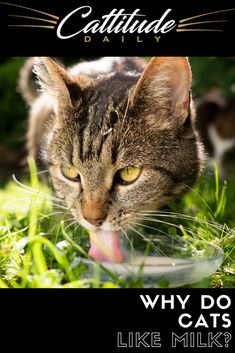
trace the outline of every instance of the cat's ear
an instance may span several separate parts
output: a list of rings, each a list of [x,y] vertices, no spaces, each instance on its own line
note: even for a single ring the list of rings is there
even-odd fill
[[[63,116],[66,112],[68,110],[78,104],[81,93],[82,88],[80,84],[78,79],[71,75],[70,75],[68,71],[55,61],[48,57],[39,57],[35,59],[34,71],[38,79],[38,82],[42,90],[46,92],[51,98],[55,100],[55,109],[59,114]]]
[[[131,97],[133,104],[137,101],[144,106],[145,109],[150,109],[152,113],[158,114],[162,119],[167,117],[173,119],[180,124],[184,123],[189,113],[191,84],[192,82],[190,65],[186,57],[157,57],[150,60],[135,87]]]

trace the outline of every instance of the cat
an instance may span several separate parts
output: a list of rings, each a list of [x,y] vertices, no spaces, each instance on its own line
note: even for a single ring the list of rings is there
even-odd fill
[[[231,173],[235,168],[235,99],[233,98],[226,102],[219,100],[215,96],[209,97],[205,96],[197,106],[197,120],[196,125],[205,148],[211,167],[214,167],[214,161],[217,165],[219,174],[222,178],[228,178]]]
[[[135,57],[106,57],[93,61],[82,62],[69,69],[65,68],[55,60],[47,57],[28,59],[21,71],[19,85],[22,94],[29,106],[28,151],[30,156],[42,161],[48,168],[54,188],[59,198],[64,201],[79,224],[90,230],[90,246],[89,255],[99,261],[121,262],[123,257],[119,242],[121,232],[133,224],[142,210],[155,210],[184,194],[195,181],[202,167],[203,151],[195,126],[195,115],[191,92],[191,84],[192,78],[190,65],[186,57],[154,57],[147,64],[143,58]],[[35,76],[41,90],[35,89]]]

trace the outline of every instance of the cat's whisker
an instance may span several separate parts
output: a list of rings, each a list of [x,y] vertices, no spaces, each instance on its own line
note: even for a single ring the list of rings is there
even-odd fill
[[[202,223],[207,225],[217,227],[215,228],[219,229],[223,228],[223,226],[217,223],[213,223],[212,221],[207,221],[196,217],[184,215],[178,214],[174,214],[154,213],[141,213],[141,215],[146,216],[153,216],[160,217],[175,218],[180,219],[197,222],[198,223]]]
[[[151,241],[150,243],[152,247],[156,252],[157,253],[162,256],[163,254],[163,256],[168,258],[168,257],[163,251],[158,248],[156,244],[155,244]]]
[[[24,197],[20,198],[17,198],[10,200],[3,205],[3,208],[12,203],[19,201],[30,201],[34,200],[30,197]]]
[[[202,236],[195,231],[194,233],[191,229],[191,228],[186,227],[181,225],[177,225],[172,223],[162,221],[155,219],[153,219],[148,217],[144,217],[139,220],[146,221],[148,221],[153,222],[165,224],[172,226],[180,230],[180,231],[184,230],[194,238],[196,239],[203,240],[204,240],[203,236]],[[203,233],[207,234],[207,230],[205,229],[200,229],[200,232],[205,232]],[[220,230],[224,233],[228,235],[231,233],[228,233],[224,230]]]
[[[161,255],[166,256],[166,254],[157,247],[156,244],[155,244],[151,241],[152,240],[146,237],[138,231],[135,227],[131,226],[129,226],[129,228],[143,239],[144,241],[149,242],[152,247],[153,247],[155,251]]]
[[[207,221],[203,219],[196,217],[191,216],[177,213],[171,212],[173,213],[169,213],[169,212],[165,214],[163,213],[155,213],[149,212],[151,213],[145,212],[139,212],[139,215],[148,217],[151,216],[162,217],[171,218],[175,218],[190,221],[205,225],[211,227],[216,230],[226,232],[226,234],[230,234],[224,230],[224,225],[220,224],[216,222],[211,221]]]
[[[38,218],[37,220],[40,220],[45,218],[50,217],[57,215],[62,215],[65,213],[61,211],[54,211],[56,212],[52,212],[44,215]]]
[[[204,204],[210,212],[212,215],[213,216],[214,216],[214,212],[213,212],[207,203],[199,193],[187,184],[184,183],[185,187],[187,188],[197,196]]]
[[[29,194],[33,195],[35,198],[35,196],[50,200],[51,201],[53,201],[60,202],[61,200],[53,198],[50,194],[46,194],[38,190],[34,190],[33,188],[32,190],[25,188],[20,187],[22,186],[17,186],[17,190],[22,191]]]
[[[29,201],[34,202],[41,203],[46,200],[44,199],[36,199],[32,197],[24,197],[20,198],[17,198],[10,200],[9,201],[5,203],[3,207],[7,207],[6,206],[18,201]],[[67,210],[67,208],[61,207],[61,205],[52,204],[52,206],[63,209],[63,210]]]
[[[66,222],[73,221],[77,221],[76,218],[72,217],[73,218],[66,219]]]
[[[75,233],[80,226],[81,228],[81,225],[79,223],[73,230],[72,232]],[[75,225],[75,222],[74,223]]]
[[[43,203],[41,202],[45,201],[49,201],[51,202],[51,206],[53,206],[53,207],[61,209],[67,212],[68,210],[68,208],[63,206],[63,205],[55,203],[56,202],[52,202],[49,198],[49,200],[44,197],[42,197],[40,198],[38,194],[36,199],[35,196],[35,194],[32,194],[32,197],[27,199],[32,201],[33,202]],[[27,194],[27,191],[26,192]]]
[[[32,195],[31,199],[30,197],[29,199],[33,200],[31,201],[35,201],[37,200],[39,202],[46,201],[50,201],[52,205],[52,206],[60,208],[66,211],[68,211],[68,207],[64,206],[60,203],[59,204],[54,202],[53,199],[52,199],[46,194],[44,195],[40,193],[42,192],[37,193],[27,190],[19,188],[19,190],[24,192],[25,193]]]
[[[148,225],[146,225],[142,223],[135,223],[139,225],[140,225],[144,228],[152,229],[161,233],[162,233],[173,240],[174,241],[180,244],[181,244],[180,240],[176,239],[178,238],[170,234],[160,230],[157,228],[152,227]],[[184,226],[184,230],[185,230],[195,239],[203,240],[203,237],[200,236],[196,233],[192,231],[188,228],[186,229]],[[190,245],[191,243],[191,241],[189,239],[185,238],[184,241],[189,243]],[[179,228],[181,231],[181,227],[180,226],[176,227]],[[146,219],[143,220],[146,221]],[[142,220],[144,219],[139,219]]]
[[[133,252],[134,256],[136,256],[135,250],[133,244],[130,239],[127,233],[127,232],[124,231],[124,229],[122,229],[122,232],[126,238],[130,245],[131,249]]]
[[[148,226],[147,226],[149,229],[154,229],[152,230],[158,231],[158,232],[168,236],[168,233],[155,227],[156,228]],[[146,225],[143,223],[139,223],[135,221],[134,223],[139,226],[144,227],[146,227]],[[135,219],[142,221],[142,218],[138,218],[138,217]]]
[[[179,239],[175,236],[165,232],[161,232],[159,229],[152,227],[149,226],[144,224],[140,224],[144,227],[143,228],[145,227],[149,229],[157,230],[159,232],[163,233],[168,237],[172,239],[172,240],[180,245],[181,245],[181,243],[180,239]],[[192,231],[189,231],[189,229],[187,229],[187,232],[191,234],[191,236],[195,239],[203,240],[204,238],[200,236],[196,233]],[[184,238],[184,242],[188,242],[191,246],[191,241],[190,239]],[[184,228],[185,230],[185,227]]]
[[[39,175],[47,173],[49,173],[49,170],[47,169],[43,170],[41,170],[34,173],[26,174],[24,175],[27,177],[32,176]]]
[[[147,217],[144,217],[140,218],[136,218],[143,221],[146,220],[144,221],[149,221],[158,223],[167,225],[173,227],[174,227],[180,230],[182,229],[182,225],[176,225],[176,224],[164,221],[153,218]],[[187,231],[190,234],[194,236],[195,234],[191,229],[187,227],[183,227],[183,229]]]
[[[73,226],[73,225],[77,223],[77,222],[76,218],[74,221],[69,224],[65,227],[65,230],[67,230]],[[66,219],[66,221],[67,221],[67,220]]]
[[[145,220],[149,221],[163,224],[176,227],[179,228],[180,228],[180,226],[173,223],[167,222],[163,220],[158,220],[160,219],[153,218],[147,215],[148,216],[145,216],[141,214],[140,215],[141,218],[136,217],[136,219]],[[185,229],[187,229],[186,227]]]
[[[14,174],[13,173],[12,177],[15,183],[20,187],[26,190],[27,190],[33,194],[33,193],[36,194],[46,195],[46,197],[47,197],[54,200],[58,202],[60,202],[62,201],[58,198],[49,194],[44,193],[44,192],[37,190],[34,189],[22,183],[18,180]]]
[[[64,205],[53,203],[52,204],[55,208],[59,208],[65,211],[66,214],[67,212],[68,214],[69,210],[68,208],[63,206]]]
[[[151,211],[143,211],[145,212],[140,211],[139,213],[143,214],[148,215],[162,216],[188,219],[198,222],[206,223],[210,225],[217,225],[219,229],[220,228],[223,228],[223,225],[214,221],[212,221],[200,218],[196,216],[192,216],[181,213],[166,211],[153,211],[149,210]]]
[[[142,226],[144,228],[151,229],[158,232],[163,234],[166,235],[166,236],[171,238],[180,244],[180,241],[175,237],[168,233],[158,229],[159,228],[153,227],[152,227],[148,225],[142,223],[138,223],[136,222],[134,223],[138,226]]]
[[[132,231],[138,234],[142,239],[147,241],[148,239],[142,234],[137,230],[136,229],[133,225],[129,225],[128,228]]]

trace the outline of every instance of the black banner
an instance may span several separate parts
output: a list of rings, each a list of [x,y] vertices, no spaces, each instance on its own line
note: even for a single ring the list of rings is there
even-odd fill
[[[195,0],[178,2],[171,0],[155,3],[139,1],[128,3],[122,0],[105,4],[100,1],[82,0],[59,1],[55,0],[44,0],[37,2],[30,0],[10,0],[10,2],[0,2],[0,28],[3,42],[1,50],[1,55],[38,55],[63,56],[67,55],[86,56],[133,55],[143,56],[160,55],[185,55],[189,56],[196,55],[235,55],[235,49],[233,42],[235,27],[235,6],[234,1],[226,0],[222,2],[218,0],[213,1]]]
[[[97,350],[104,352],[194,352],[234,352],[234,340],[232,336],[234,315],[233,300],[233,290],[179,289],[164,290],[158,289],[111,289],[101,290],[97,289],[89,290],[84,289],[76,290],[55,290],[2,290],[0,294],[1,308],[1,337],[5,337],[10,334],[14,336],[15,342],[20,342],[28,337],[32,338],[37,349],[55,349],[65,344],[69,352],[71,347],[79,352],[93,352]]]

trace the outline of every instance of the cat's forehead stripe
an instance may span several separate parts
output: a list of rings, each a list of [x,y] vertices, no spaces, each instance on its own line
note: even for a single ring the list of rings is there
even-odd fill
[[[93,94],[88,101],[84,102],[82,109],[82,121],[81,125],[79,116],[78,121],[79,127],[78,132],[80,140],[80,158],[82,162],[87,159],[98,158],[101,156],[106,141],[113,133],[113,129],[120,121],[120,111],[122,106],[125,106],[129,90],[137,80],[137,78],[130,75],[127,79],[124,75],[116,74],[114,78],[110,79],[110,78],[98,82],[94,89]],[[117,149],[114,149],[109,146],[112,151],[112,161],[115,162],[116,158]],[[108,134],[105,134],[111,127],[112,131]],[[112,145],[115,144],[115,140],[109,143]]]

